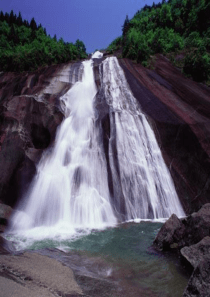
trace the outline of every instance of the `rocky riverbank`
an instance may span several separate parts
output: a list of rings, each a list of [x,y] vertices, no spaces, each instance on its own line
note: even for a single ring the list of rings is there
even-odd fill
[[[33,251],[19,252],[14,252],[13,249],[12,242],[7,241],[2,237],[0,235],[0,297],[66,297],[77,297],[81,296],[86,297],[104,297],[115,296],[111,294],[121,289],[117,287],[117,283],[111,279],[110,280],[103,276],[98,270],[100,266],[102,270],[107,269],[103,259],[91,257],[85,253],[70,252],[66,253],[56,249],[45,249]],[[126,293],[122,296],[131,296]]]
[[[57,261],[46,256],[40,255],[36,253],[28,252],[12,255],[2,248],[1,247],[0,268],[0,285],[1,289],[0,296],[9,297],[29,297],[27,296],[34,297],[40,296],[47,297],[64,296],[62,297],[84,296],[82,290],[75,280],[73,272],[70,268]]]
[[[161,251],[169,250],[174,251],[192,266],[193,270],[194,269],[187,286],[182,297],[206,297],[210,296],[210,203],[203,206],[198,212],[192,214],[184,219],[180,219],[174,214],[170,217],[162,227],[155,239],[153,244],[155,248]]]

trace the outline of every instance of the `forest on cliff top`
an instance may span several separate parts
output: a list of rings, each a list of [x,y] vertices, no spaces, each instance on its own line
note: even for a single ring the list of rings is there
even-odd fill
[[[180,68],[183,73],[196,81],[204,83],[210,87],[210,4],[209,0],[167,0],[162,0],[162,2],[151,6],[146,5],[134,15],[130,21],[127,16],[122,27],[122,36],[118,37],[110,44],[106,50],[111,54],[118,52],[118,57],[128,58],[147,67],[151,68],[156,59],[155,54],[161,53],[171,60],[174,65]],[[58,41],[55,34],[53,38],[46,34],[46,29],[41,24],[37,25],[33,17],[30,23],[23,19],[20,12],[18,16],[12,11],[4,14],[1,10],[0,15],[0,71],[15,71],[19,72],[35,70],[39,67],[55,64],[63,63],[87,58],[86,48],[83,42],[79,40],[74,43],[65,42],[61,37]]]
[[[58,41],[55,34],[53,38],[46,34],[46,30],[41,24],[37,25],[35,20],[33,17],[30,23],[27,21],[22,19],[21,13],[17,16],[12,9],[11,14],[0,12],[0,71],[18,71],[16,72],[35,70],[39,67],[54,64],[64,63],[69,61],[87,58],[86,49],[84,43],[78,39],[75,44],[66,42],[61,38]]]
[[[131,20],[126,17],[122,30],[122,35],[114,40],[107,49],[111,53],[121,50],[123,58],[129,58],[139,63],[149,68],[155,58],[155,54],[159,53],[163,54],[171,60],[173,64],[181,69],[188,76],[199,82],[204,82],[210,86],[210,2],[207,0],[169,0],[168,2],[162,0],[162,3],[155,4],[154,1],[152,6],[145,5],[141,10],[137,12]]]

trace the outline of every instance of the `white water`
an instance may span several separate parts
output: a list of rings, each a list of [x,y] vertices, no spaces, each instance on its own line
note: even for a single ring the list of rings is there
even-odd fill
[[[37,239],[49,237],[72,235],[76,234],[78,229],[102,228],[106,226],[114,226],[117,222],[116,215],[120,211],[114,203],[109,191],[108,183],[107,162],[105,157],[103,145],[100,141],[100,130],[95,126],[96,118],[94,107],[94,102],[97,91],[92,68],[92,60],[83,62],[84,73],[81,81],[75,83],[71,89],[61,98],[65,111],[66,118],[58,129],[54,147],[43,155],[37,169],[37,174],[29,191],[22,200],[19,210],[15,212],[12,218],[8,233],[23,234]],[[107,58],[103,63],[103,76],[101,73],[101,82],[110,111],[111,130],[115,129],[116,135],[111,134],[109,149],[109,156],[115,193],[120,184],[125,205],[125,212],[124,216],[125,220],[140,219],[159,219],[169,217],[173,212],[182,217],[184,213],[178,198],[169,172],[164,162],[153,132],[146,118],[141,111],[127,84],[124,74],[116,58]],[[117,155],[113,153],[112,137],[115,137],[117,151]],[[117,157],[120,175],[116,171],[115,162]]]
[[[61,99],[66,106],[65,111],[66,118],[61,125],[57,133],[55,143],[55,147],[49,155],[45,154],[38,165],[38,172],[30,191],[25,198],[25,203],[21,212],[17,212],[12,219],[11,231],[17,231],[30,230],[28,234],[43,232],[44,237],[57,232],[66,233],[74,233],[75,228],[103,228],[101,227],[115,224],[116,220],[109,199],[109,192],[108,188],[105,157],[101,148],[97,143],[98,133],[94,126],[94,117],[93,100],[96,94],[96,88],[92,68],[92,60],[83,62],[84,70],[82,81],[75,84]],[[35,228],[34,232],[30,231]]]
[[[125,198],[126,220],[141,218],[144,219],[150,218],[151,219],[168,218],[173,212],[179,216],[185,215],[176,193],[174,185],[168,169],[165,164],[160,150],[153,131],[150,126],[145,116],[142,112],[136,100],[133,96],[126,81],[123,71],[115,57],[111,57],[103,61],[103,86],[105,90],[105,97],[107,102],[110,106],[110,109],[114,115],[111,119],[111,127],[116,126],[116,138],[117,156],[112,152],[112,146],[110,146],[110,158],[112,169],[114,173],[115,185],[122,184],[122,193]],[[116,158],[117,158],[120,175],[118,178],[114,164]]]

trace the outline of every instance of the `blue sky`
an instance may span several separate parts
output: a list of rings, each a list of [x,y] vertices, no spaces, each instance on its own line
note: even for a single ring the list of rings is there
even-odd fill
[[[123,25],[126,15],[128,15],[129,19],[133,17],[135,13],[145,5],[152,5],[153,0],[0,0],[0,10],[8,13],[12,10],[17,14],[21,12],[23,19],[30,21],[33,16],[38,24],[41,23],[42,25],[52,37],[56,34],[58,39],[62,37],[65,42],[74,42],[78,39],[82,40],[85,44],[88,53],[92,52],[96,49],[106,48],[115,38],[121,35],[122,31],[121,25]],[[160,1],[155,1],[153,2],[157,3]]]

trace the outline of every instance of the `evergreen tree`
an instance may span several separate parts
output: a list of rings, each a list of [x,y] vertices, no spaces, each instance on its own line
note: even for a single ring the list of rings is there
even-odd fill
[[[11,25],[10,32],[8,37],[9,41],[13,43],[15,45],[19,43],[19,37],[15,29],[15,25],[12,23]]]
[[[9,20],[10,18],[8,13],[5,13],[5,14],[4,18],[7,23],[9,24]]]
[[[0,21],[4,21],[4,14],[2,10],[0,13]]]
[[[34,18],[32,18],[30,23],[30,27],[32,30],[33,31],[37,30],[37,25]]]
[[[126,17],[126,18],[122,27],[123,36],[125,36],[129,28],[129,22],[130,22],[127,14]]]
[[[23,24],[22,16],[20,12],[19,13],[19,14],[17,18],[17,24],[18,26],[22,26]]]
[[[9,22],[10,24],[14,23],[14,14],[13,10],[11,10],[9,18]]]
[[[77,39],[75,43],[76,48],[77,46],[78,51],[82,53],[83,51],[85,54],[86,50],[84,43],[78,39]]]

